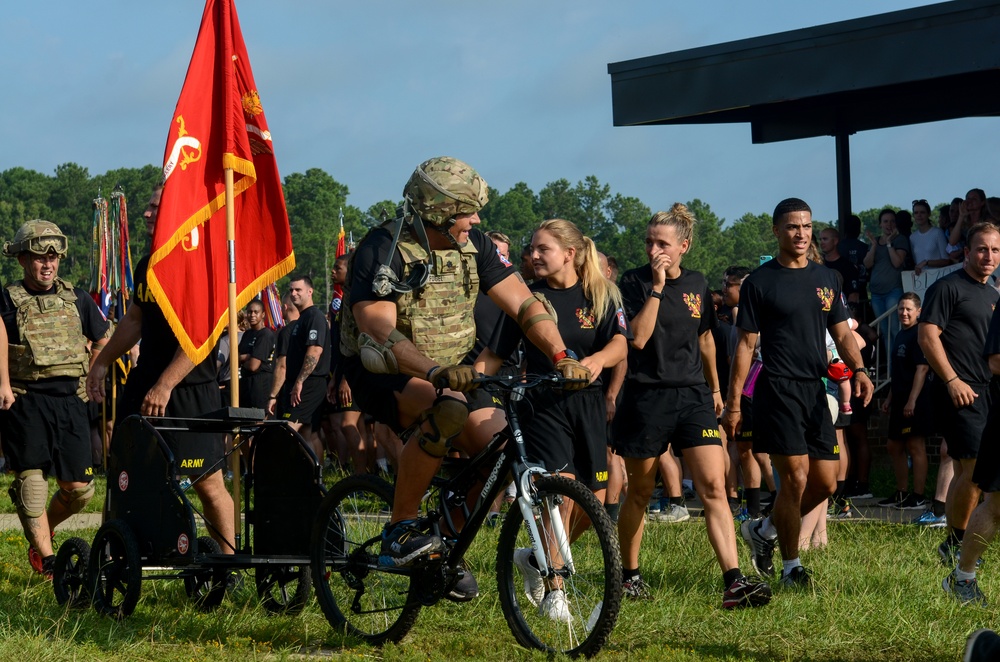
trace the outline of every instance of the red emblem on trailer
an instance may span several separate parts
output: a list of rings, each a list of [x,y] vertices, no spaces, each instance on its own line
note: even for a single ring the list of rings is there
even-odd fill
[[[178,538],[177,543],[177,551],[181,554],[186,554],[189,549],[189,538],[185,533],[181,533]]]
[[[127,472],[123,471],[119,475],[118,479],[118,483],[119,489],[123,492],[127,490],[129,483],[129,478]]]

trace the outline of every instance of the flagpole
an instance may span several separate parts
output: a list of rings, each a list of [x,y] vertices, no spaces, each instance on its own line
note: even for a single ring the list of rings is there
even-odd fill
[[[226,223],[229,273],[228,292],[229,339],[230,345],[229,359],[230,365],[230,405],[234,408],[239,407],[239,351],[238,346],[236,265],[235,242],[234,177],[232,168],[225,168]],[[238,432],[233,438],[233,450],[229,459],[229,464],[232,475],[232,496],[234,504],[234,521],[235,551],[239,551],[241,536],[241,484],[239,438]]]

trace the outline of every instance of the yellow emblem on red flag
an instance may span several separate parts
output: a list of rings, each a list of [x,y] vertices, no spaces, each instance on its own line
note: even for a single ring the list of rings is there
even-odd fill
[[[233,206],[236,222],[234,263],[238,307],[243,307],[263,288],[293,270],[295,262],[288,219],[270,134],[232,0],[207,0],[196,44],[171,123],[163,160],[164,185],[153,241],[148,274],[149,287],[186,354],[196,365],[211,352],[227,323],[229,268],[226,228],[225,170],[233,169]]]

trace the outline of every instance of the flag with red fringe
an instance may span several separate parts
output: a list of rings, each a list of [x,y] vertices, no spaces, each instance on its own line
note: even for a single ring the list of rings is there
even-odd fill
[[[295,262],[288,219],[270,133],[232,0],[207,0],[196,44],[172,119],[164,155],[163,173],[165,182],[153,239],[148,275],[149,287],[187,356],[197,364],[211,352],[227,323],[229,269],[235,269],[237,308],[243,308],[261,289],[293,270]],[[232,169],[234,181],[233,204],[236,222],[234,265],[229,264],[226,227],[225,169]]]

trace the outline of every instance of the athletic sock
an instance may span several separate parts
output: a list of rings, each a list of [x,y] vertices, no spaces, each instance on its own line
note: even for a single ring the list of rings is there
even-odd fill
[[[671,496],[667,498],[670,505],[676,505],[683,506],[685,503],[683,496]]]
[[[610,518],[612,522],[617,523],[619,518],[620,507],[620,503],[615,503],[613,504],[605,504],[605,509]]]
[[[623,581],[627,582],[627,581],[641,577],[640,576],[640,572],[638,568],[632,569],[623,569]]]
[[[945,502],[935,499],[932,502],[932,511],[935,517],[940,517],[945,515]]]
[[[773,540],[777,535],[777,531],[772,521],[771,515],[763,520],[759,526],[758,531],[762,537]]]
[[[796,558],[791,560],[783,560],[783,572],[782,576],[787,576],[793,568],[801,566],[800,558]]]
[[[759,517],[761,510],[760,497],[761,491],[759,487],[757,488],[745,488],[744,493],[747,511],[750,517],[755,518]]]
[[[965,529],[952,528],[952,533],[957,542],[961,543],[964,537]]]
[[[834,500],[838,500],[845,496],[845,485],[846,481],[842,480],[838,480],[836,484],[836,490],[833,495]]]
[[[724,587],[728,589],[735,581],[743,577],[743,576],[738,567],[724,572],[723,575],[723,579]]]
[[[956,566],[954,573],[956,580],[961,581],[970,581],[976,579],[976,571],[974,570],[971,572],[963,572],[960,568]]]

